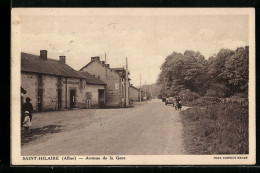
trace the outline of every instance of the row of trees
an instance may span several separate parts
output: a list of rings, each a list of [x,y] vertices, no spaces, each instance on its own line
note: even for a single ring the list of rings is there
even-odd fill
[[[237,48],[235,51],[227,49],[222,49],[215,55],[206,60],[204,56],[199,52],[189,51],[185,51],[184,54],[174,52],[170,55],[166,57],[165,61],[161,67],[161,72],[159,75],[157,82],[162,86],[161,91],[161,95],[173,96],[184,90],[189,90],[198,94],[201,96],[228,97],[233,95],[238,94],[245,96],[248,94],[249,66],[249,46]]]

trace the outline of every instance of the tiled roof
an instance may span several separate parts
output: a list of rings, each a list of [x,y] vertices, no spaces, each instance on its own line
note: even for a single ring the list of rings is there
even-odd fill
[[[126,69],[122,68],[111,68],[111,69],[116,71],[119,72],[123,72],[122,76],[124,76],[125,75]],[[129,70],[128,73],[129,74],[130,74]]]
[[[103,67],[108,69],[112,71],[118,75],[121,76],[119,73],[111,68],[108,67],[100,62],[101,61],[95,60],[90,61],[87,65],[86,65],[82,67],[79,71],[81,71],[92,63],[95,62],[96,62],[102,66]]]
[[[64,63],[62,63],[58,60],[51,59],[49,58],[46,60],[42,60],[39,56],[22,52],[21,55],[21,71],[28,72],[32,72],[45,74],[61,76],[68,77],[78,78],[82,78],[83,77],[79,76],[77,72],[72,68],[66,64]]]
[[[139,91],[140,89],[133,86],[130,86],[130,87]]]
[[[122,74],[119,72],[124,70],[125,72],[125,69],[123,68],[112,68],[108,67],[100,62],[101,61],[95,60],[93,60],[91,61],[86,65],[82,67],[79,71],[81,71],[89,65],[94,62],[96,62],[101,65],[101,66],[110,70],[122,77],[124,77],[124,74]],[[129,71],[128,74],[130,74]],[[129,80],[131,80],[130,77]]]
[[[87,81],[86,82],[90,84],[93,84],[106,85],[106,83],[95,77],[89,73],[88,72],[78,71],[79,74],[83,77],[87,79]]]
[[[110,68],[116,71],[124,71],[124,68]]]
[[[101,84],[104,85],[105,83],[91,75],[86,73],[82,73],[75,70],[66,64],[61,62],[58,60],[51,59],[49,58],[46,60],[42,60],[39,56],[22,52],[21,55],[21,71],[25,72],[29,72],[45,74],[60,76],[67,77],[85,79],[87,80],[87,83],[97,84]]]

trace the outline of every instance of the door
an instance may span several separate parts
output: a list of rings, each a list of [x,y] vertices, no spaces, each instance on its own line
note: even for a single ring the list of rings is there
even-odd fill
[[[58,89],[58,109],[62,109],[62,96],[61,89]]]
[[[76,103],[76,91],[77,90],[74,89],[70,90],[70,107],[71,109],[75,107]]]
[[[41,89],[39,89],[38,92],[38,112],[41,112],[42,110],[42,102],[43,98],[42,100],[43,93],[43,90]]]
[[[86,107],[87,109],[91,108],[92,104],[92,93],[90,92],[86,92],[85,96],[86,98]]]
[[[105,106],[105,90],[103,89],[98,89],[98,98],[99,106],[100,108],[104,108]]]

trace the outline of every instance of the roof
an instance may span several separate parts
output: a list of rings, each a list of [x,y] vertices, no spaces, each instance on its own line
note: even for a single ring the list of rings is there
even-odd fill
[[[123,77],[126,75],[118,73],[121,71],[125,71],[125,69],[123,68],[113,68],[107,67],[104,63],[103,65],[100,61],[96,60],[93,60],[91,61],[86,65],[82,67],[79,71],[81,71],[89,65],[94,62],[96,62],[100,64],[100,66],[101,64],[103,68],[104,67],[112,71],[117,74],[121,77]],[[132,80],[129,78],[128,76],[128,80]],[[129,71],[128,74],[130,74]]]
[[[90,74],[91,73],[81,71],[77,71],[79,74],[85,78],[86,78],[86,82],[90,84],[107,85],[106,84],[106,83],[97,78]]]
[[[21,71],[25,72],[29,72],[45,74],[75,78],[86,79],[87,83],[102,85],[106,85],[107,84],[92,75],[86,72],[80,72],[75,70],[66,64],[61,62],[58,60],[51,59],[49,58],[46,60],[42,60],[39,56],[27,53],[22,52],[21,55]]]
[[[127,71],[123,68],[110,68],[118,72],[121,72],[125,73]],[[129,74],[130,74],[129,70],[128,73]],[[125,75],[123,74],[122,74],[123,76]]]
[[[116,71],[124,71],[124,68],[110,68]]]
[[[133,86],[129,86],[132,88],[137,90],[141,90],[140,89]]]
[[[66,64],[61,62],[58,60],[51,59],[49,58],[46,60],[42,60],[39,56],[22,52],[21,55],[21,71],[26,72],[30,72],[46,74],[53,75],[68,77],[77,78],[82,78],[75,70]]]
[[[119,73],[111,68],[108,67],[100,62],[101,61],[95,60],[90,61],[87,65],[86,65],[82,67],[79,71],[81,71],[89,65],[94,62],[96,62],[103,66],[104,67],[112,71],[120,76],[121,76]]]

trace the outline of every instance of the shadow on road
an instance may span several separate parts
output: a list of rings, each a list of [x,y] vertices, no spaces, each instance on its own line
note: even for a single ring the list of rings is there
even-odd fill
[[[43,136],[44,135],[48,134],[57,133],[61,131],[62,130],[61,127],[63,126],[59,125],[50,125],[46,126],[43,126],[45,127],[31,129],[31,131],[29,132],[23,130],[21,134],[21,144],[22,146],[27,143]]]

